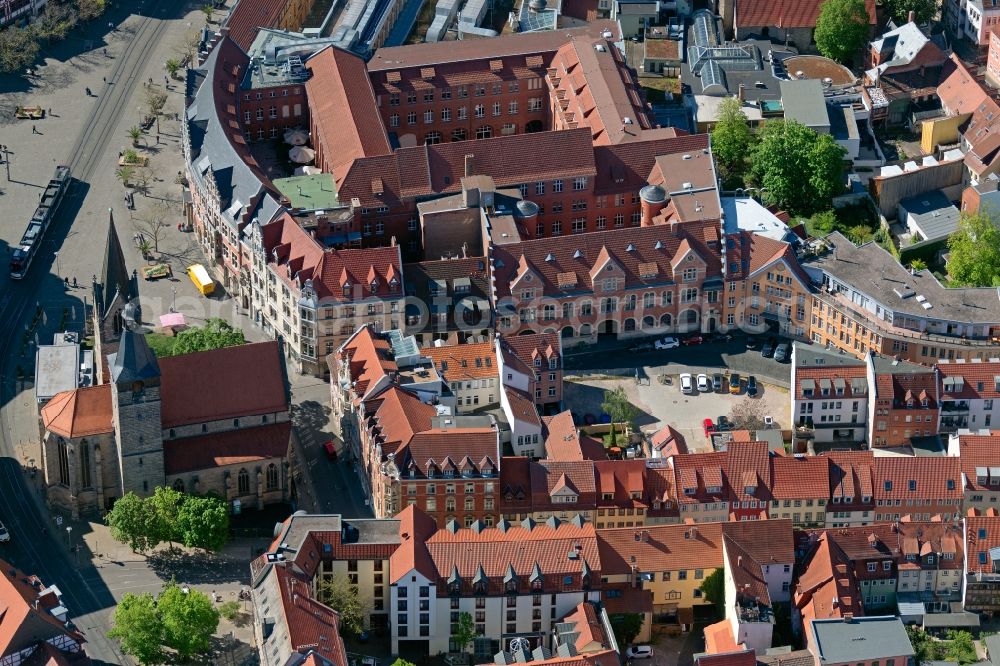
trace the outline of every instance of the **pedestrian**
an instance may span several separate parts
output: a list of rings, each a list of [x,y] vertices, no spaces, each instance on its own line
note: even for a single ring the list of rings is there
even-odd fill
[[[38,134],[37,129],[35,125],[32,125],[32,133],[34,134]]]
[[[105,84],[107,81],[106,77],[102,77],[102,80]]]
[[[52,117],[51,116],[53,115],[52,110],[50,107],[48,110],[48,116]]]
[[[167,86],[168,84],[168,78],[165,74],[164,79],[164,85]]]
[[[102,48],[102,53],[106,58],[108,54],[106,48]]]
[[[77,286],[77,280],[75,276],[74,276],[72,280],[72,285],[75,289]]]

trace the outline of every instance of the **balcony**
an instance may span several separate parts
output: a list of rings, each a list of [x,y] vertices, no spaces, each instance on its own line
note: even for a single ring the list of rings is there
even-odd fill
[[[1000,336],[952,336],[913,330],[900,327],[883,320],[874,319],[872,313],[854,303],[840,293],[832,294],[825,291],[819,291],[813,295],[820,301],[839,310],[849,311],[866,326],[881,335],[893,338],[903,338],[928,343],[947,344],[974,347],[1000,347]]]
[[[735,606],[737,617],[740,623],[774,623],[774,617],[771,607],[749,600],[742,602],[738,601]]]
[[[967,413],[970,409],[970,404],[966,401],[943,401],[941,404],[941,411],[948,414]]]

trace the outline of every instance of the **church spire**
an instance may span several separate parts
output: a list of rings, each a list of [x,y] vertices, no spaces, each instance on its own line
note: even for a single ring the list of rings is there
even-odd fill
[[[115,301],[117,297],[121,297],[125,302],[131,298],[131,283],[113,217],[113,211],[109,207],[109,223],[108,234],[100,287],[98,295],[103,300],[100,304],[101,314],[106,315],[109,309]]]

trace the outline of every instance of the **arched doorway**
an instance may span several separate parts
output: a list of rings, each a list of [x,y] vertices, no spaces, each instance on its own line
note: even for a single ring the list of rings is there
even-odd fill
[[[585,323],[581,325],[579,335],[582,337],[589,337],[592,333],[592,328],[591,324]]]
[[[565,326],[561,331],[561,337],[565,339],[574,337],[574,330],[572,326]]]
[[[655,328],[656,324],[656,319],[652,316],[645,316],[642,320],[642,330],[649,330]]]
[[[613,320],[607,320],[600,322],[597,326],[597,332],[600,337],[616,336],[618,333],[618,322]]]
[[[636,329],[636,323],[635,319],[631,318],[626,318],[623,323],[623,330],[626,332],[634,332]]]
[[[688,332],[697,329],[699,320],[699,314],[697,310],[689,309],[681,313],[680,318],[680,327],[683,331]]]
[[[517,334],[520,336],[531,335],[535,334],[535,331],[531,329],[524,329]]]
[[[525,133],[533,133],[540,132],[544,130],[544,123],[540,120],[536,119],[528,122],[525,126]]]
[[[671,313],[664,313],[660,318],[660,326],[666,329],[670,329],[673,325],[673,319]]]

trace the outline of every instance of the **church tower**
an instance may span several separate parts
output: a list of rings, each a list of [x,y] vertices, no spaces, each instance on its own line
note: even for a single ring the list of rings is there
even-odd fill
[[[138,292],[138,279],[136,273],[129,275],[111,211],[109,208],[109,225],[104,262],[100,281],[94,275],[93,286],[93,324],[98,383],[105,383],[109,380],[105,362],[107,357],[117,351],[122,334],[129,324],[139,319]]]
[[[117,351],[108,356],[110,381],[114,387],[112,391],[113,422],[118,451],[122,495],[131,491],[140,496],[151,495],[155,487],[165,482],[164,458],[161,419],[161,375],[155,355],[148,346],[144,334],[125,328],[117,343]]]

